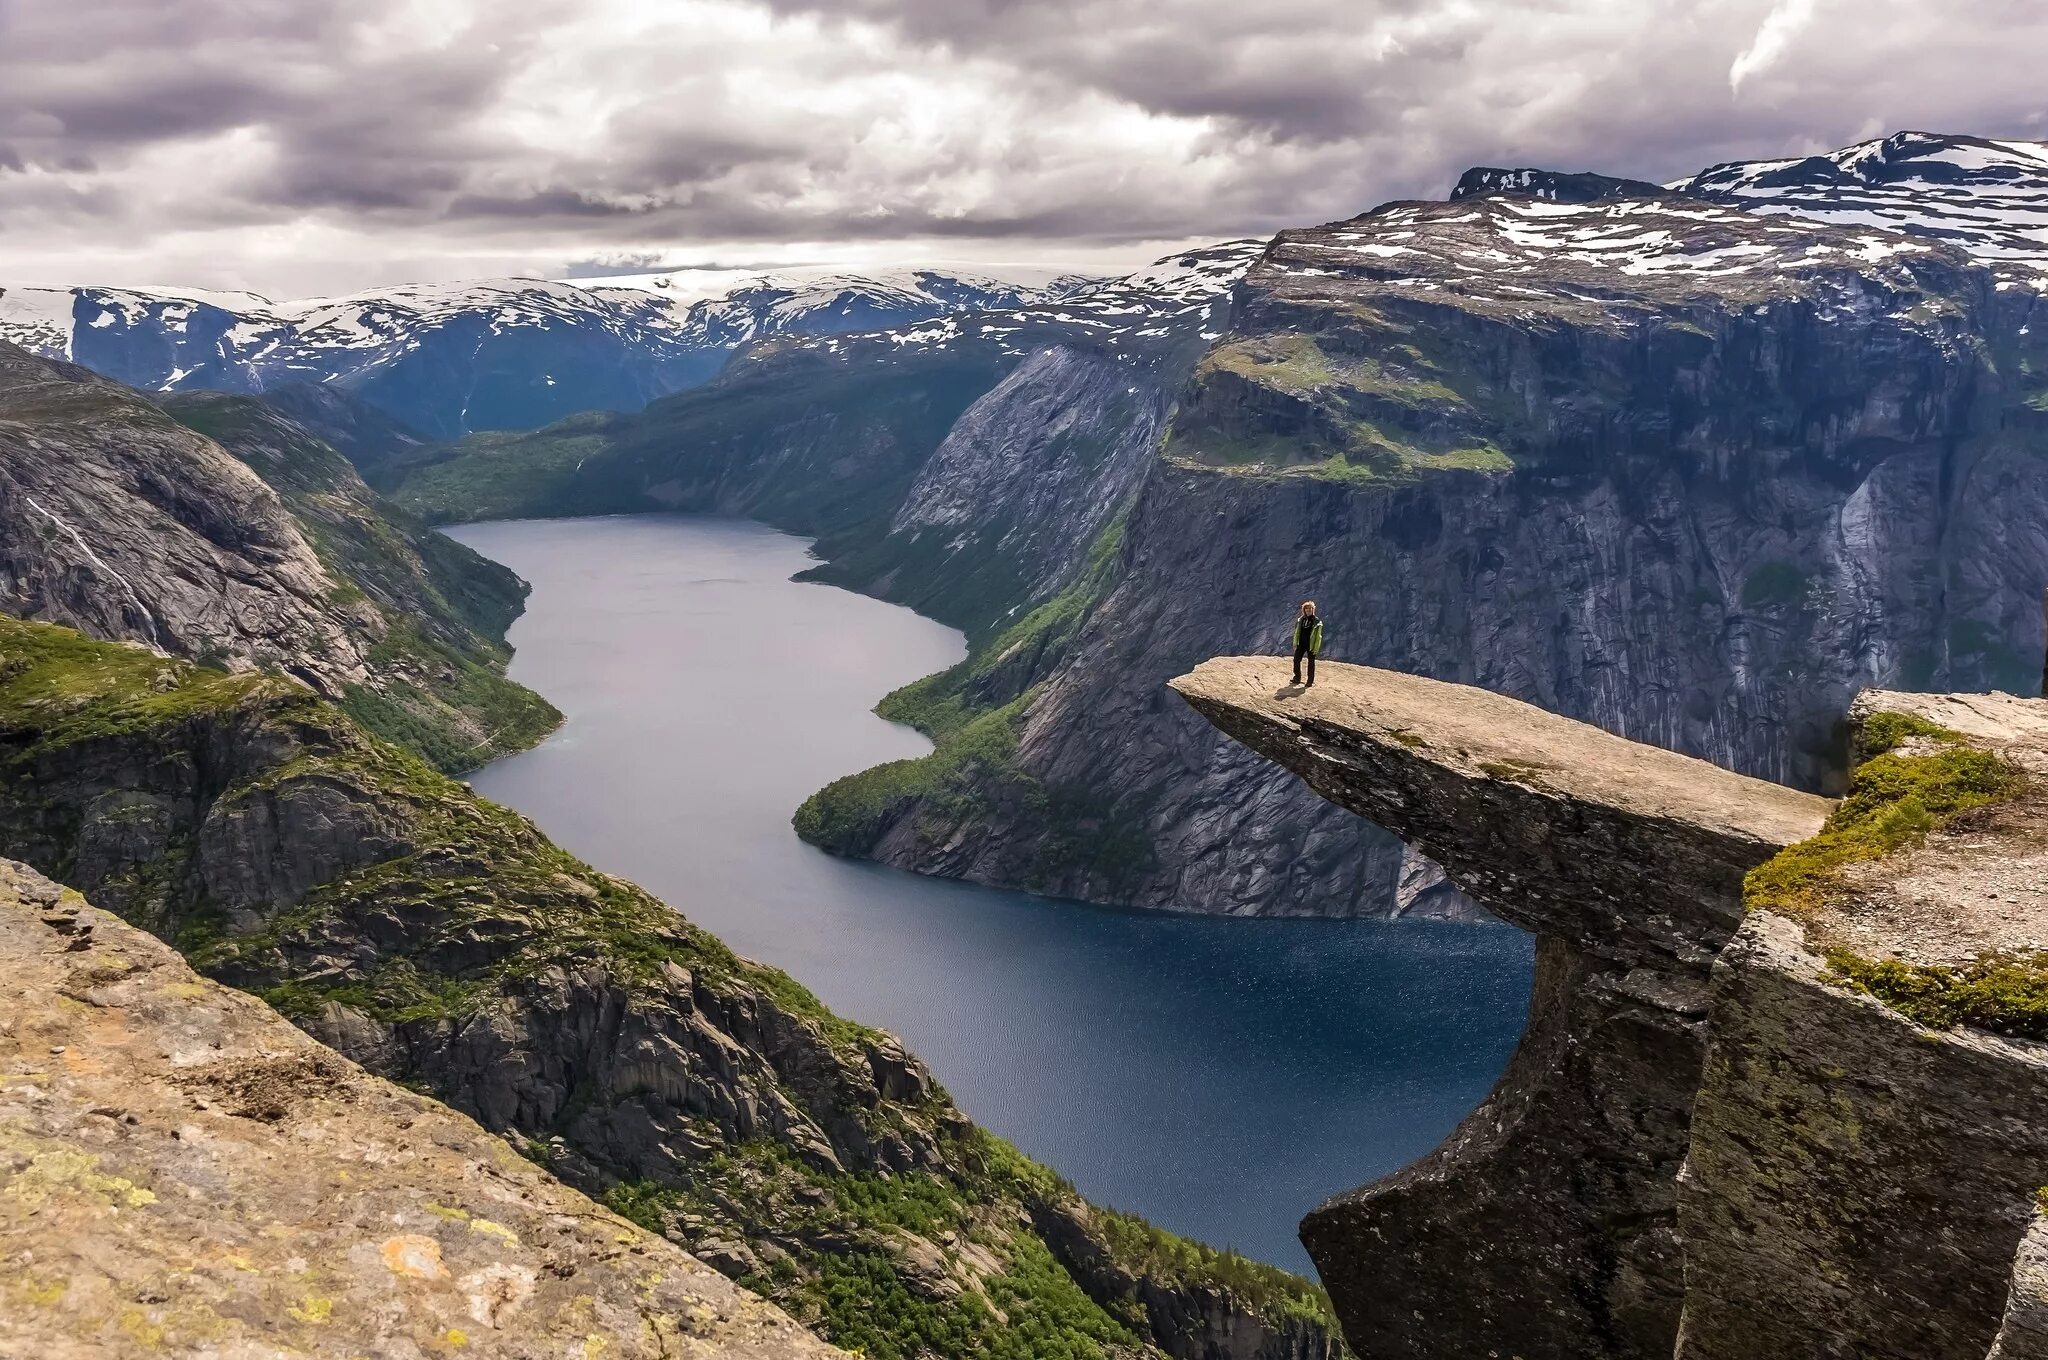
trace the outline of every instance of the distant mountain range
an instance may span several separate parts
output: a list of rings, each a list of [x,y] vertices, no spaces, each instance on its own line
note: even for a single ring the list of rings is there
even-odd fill
[[[563,281],[517,279],[406,286],[342,297],[276,303],[259,295],[174,288],[8,288],[0,292],[0,336],[44,357],[69,359],[138,389],[263,393],[293,383],[336,384],[423,437],[448,440],[476,430],[533,428],[583,410],[637,411],[654,398],[706,382],[738,346],[773,335],[853,332],[901,327],[959,313],[1019,308],[1064,297],[1099,280],[1043,272],[1021,283],[981,274],[919,269],[876,272],[804,271],[749,278],[713,297],[693,297],[669,274]]]

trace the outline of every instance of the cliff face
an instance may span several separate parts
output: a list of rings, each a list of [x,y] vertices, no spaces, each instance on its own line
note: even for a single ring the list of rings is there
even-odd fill
[[[512,573],[445,539],[374,496],[344,458],[304,428],[250,399],[198,394],[177,397],[170,412],[110,380],[0,344],[0,605],[13,614],[71,624],[98,637],[132,641],[238,672],[284,671],[349,707],[371,725],[451,768],[469,768],[497,752],[530,744],[560,719],[549,704],[504,677],[503,633],[522,605],[526,587]]]
[[[1117,541],[1115,563],[1053,654],[979,711],[1007,704],[1005,754],[856,814],[821,794],[834,848],[906,867],[1100,900],[1207,911],[1384,913],[1405,879],[1400,847],[1256,767],[1159,696],[1166,679],[1216,651],[1279,652],[1299,600],[1321,603],[1329,656],[1477,684],[1750,774],[1821,790],[1840,775],[1839,713],[1861,685],[1982,690],[2038,684],[2041,580],[2048,579],[2048,474],[2041,295],[1989,231],[1944,239],[1806,220],[1798,203],[1765,214],[1604,182],[1504,173],[1476,177],[1456,202],[1393,204],[1349,222],[1281,234],[1238,291],[1228,331],[1196,367]],[[1926,187],[1895,179],[1881,189],[1910,201]]]
[[[1086,1206],[1051,1175],[971,1125],[893,1038],[840,1021],[786,976],[737,958],[660,902],[565,855],[527,822],[360,731],[338,710],[286,678],[211,672],[52,627],[0,621],[0,845],[178,946],[203,972],[260,995],[316,1036],[381,1075],[429,1090],[638,1222],[664,1232],[845,1344],[875,1354],[998,1355],[1127,1350],[1220,1360],[1326,1360],[1336,1346],[1311,1286]],[[1174,1306],[1139,1307],[1153,1293]]]
[[[1757,1356],[1968,1357],[2038,1354],[2040,1293],[2034,1198],[2048,1171],[2048,1073],[2034,1040],[2048,1034],[2040,944],[2048,902],[2040,774],[2048,768],[2048,702],[1866,691],[1852,713],[1858,762],[1839,805],[1619,738],[1487,692],[1339,664],[1311,691],[1288,686],[1285,663],[1243,658],[1209,662],[1173,683],[1195,710],[1341,807],[1379,822],[1431,856],[1466,893],[1541,937],[1528,1034],[1497,1089],[1430,1158],[1316,1209],[1302,1229],[1357,1351],[1372,1356],[1753,1357]]]
[[[425,1355],[472,1347],[507,1357],[697,1355],[735,1360],[824,1360],[839,1353],[715,1271],[565,1186],[466,1117],[368,1074],[306,1037],[261,1003],[200,978],[168,947],[27,868],[0,860],[0,1181],[0,1351],[47,1360],[151,1354]]]
[[[1169,383],[1155,370],[1120,363],[1114,354],[1078,344],[1049,347],[1028,357],[963,412],[917,471],[887,526],[887,536],[852,552],[842,552],[815,576],[860,588],[982,632],[1020,605],[1055,592],[1070,580],[1092,543],[1128,500],[1149,461],[1170,404]]]

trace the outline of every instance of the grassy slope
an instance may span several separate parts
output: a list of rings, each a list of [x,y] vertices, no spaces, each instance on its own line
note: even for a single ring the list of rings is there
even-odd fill
[[[377,734],[401,742],[445,770],[466,770],[504,752],[532,745],[560,722],[560,714],[540,696],[506,678],[504,633],[523,607],[525,587],[515,574],[438,533],[370,491],[344,457],[299,425],[281,417],[254,398],[212,393],[172,394],[161,403],[180,422],[220,444],[261,476],[284,500],[328,570],[371,601],[385,616],[388,631],[370,653],[379,675],[370,686],[351,686],[345,702],[351,714]]]
[[[743,960],[636,887],[597,872],[554,846],[522,817],[483,801],[404,751],[363,734],[341,711],[279,677],[233,676],[0,615],[0,795],[0,851],[40,860],[61,876],[75,867],[68,857],[110,802],[99,787],[69,791],[50,771],[158,766],[195,742],[242,762],[212,802],[208,822],[300,793],[345,794],[405,836],[386,858],[316,885],[292,906],[254,921],[215,906],[195,870],[193,837],[173,837],[159,856],[102,885],[104,903],[170,939],[198,966],[304,1018],[337,1003],[387,1023],[465,1024],[520,981],[555,970],[602,969],[657,1003],[676,976],[789,1014],[846,1061],[881,1037],[834,1016],[787,975]],[[1053,1175],[961,1118],[935,1087],[915,1101],[844,1112],[878,1135],[906,1119],[940,1132],[944,1164],[914,1171],[827,1172],[783,1145],[750,1140],[695,1155],[666,1182],[612,1180],[613,1207],[690,1245],[735,1238],[754,1247],[759,1268],[747,1280],[834,1339],[882,1360],[935,1356],[1042,1360],[1137,1353],[1150,1325],[1133,1281],[1233,1301],[1274,1323],[1330,1331],[1327,1300],[1308,1282],[1084,1205]],[[1032,1224],[1045,1216],[1089,1222],[1102,1269],[1081,1272]],[[365,921],[404,923],[368,957],[345,948]],[[538,1128],[523,1130],[541,1161],[574,1152]],[[354,961],[332,967],[335,947]]]
[[[1119,518],[1098,537],[1081,574],[1072,585],[975,650],[960,664],[892,692],[876,706],[880,716],[915,727],[934,740],[936,750],[922,757],[885,763],[835,781],[808,798],[792,819],[800,837],[835,853],[867,853],[894,819],[913,808],[956,825],[993,815],[997,802],[1021,801],[1050,830],[1042,853],[1048,872],[1077,864],[1110,881],[1139,863],[1148,851],[1143,829],[1119,824],[1082,791],[1051,788],[1016,765],[1016,732],[1041,682],[1118,578],[1124,523]]]
[[[1849,791],[1816,836],[1789,847],[1748,874],[1743,888],[1747,908],[1775,912],[1811,926],[1831,900],[1847,892],[1842,871],[1907,849],[1971,813],[2020,797],[2027,777],[1998,756],[1972,746],[1959,734],[1910,715],[1878,712],[1863,724],[1858,738],[1865,757],[1852,772]],[[1876,997],[1924,1026],[1946,1028],[1961,1024],[2031,1039],[2048,1039],[2048,951],[1987,953],[1962,966],[1924,965],[1893,958],[1871,958],[1839,942],[1818,939],[1834,980]]]

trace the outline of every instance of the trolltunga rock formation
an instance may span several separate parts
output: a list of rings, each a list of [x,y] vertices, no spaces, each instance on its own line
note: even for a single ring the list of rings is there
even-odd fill
[[[1290,687],[1283,660],[1226,657],[1172,682],[1218,728],[1300,775],[1316,792],[1402,836],[1493,912],[1539,935],[1529,1030],[1497,1089],[1436,1152],[1404,1171],[1329,1201],[1304,1220],[1302,1235],[1337,1303],[1351,1345],[1364,1357],[1859,1357],[1865,1360],[1973,1360],[2048,1355],[2048,1236],[2035,1220],[2035,1191],[2048,1182],[2048,1048],[1983,1027],[2031,1034],[2043,1019],[2020,1004],[1930,1019],[1913,988],[1944,989],[1988,958],[2032,960],[2048,939],[2048,811],[2037,774],[2048,774],[2048,703],[1995,696],[1861,695],[1851,715],[1861,754],[1990,760],[2002,792],[1830,880],[1823,909],[1793,917],[1744,900],[1747,871],[1822,830],[1829,802],[1626,740],[1487,692],[1364,667],[1327,665],[1313,690]],[[1851,775],[1851,801],[1881,811],[1901,765]],[[1852,981],[1872,960],[1904,973],[1911,987]]]

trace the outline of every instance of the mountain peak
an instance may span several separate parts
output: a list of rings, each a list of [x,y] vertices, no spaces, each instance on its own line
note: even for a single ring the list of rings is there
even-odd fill
[[[1560,172],[1534,168],[1509,169],[1480,166],[1466,170],[1448,196],[1451,201],[1484,194],[1507,194],[1564,203],[1593,202],[1612,198],[1662,194],[1668,191],[1655,183],[1588,172]]]

